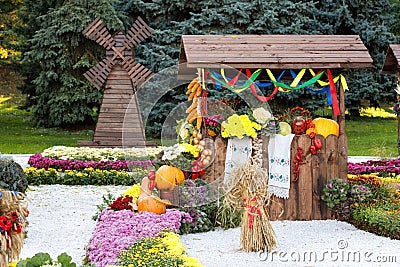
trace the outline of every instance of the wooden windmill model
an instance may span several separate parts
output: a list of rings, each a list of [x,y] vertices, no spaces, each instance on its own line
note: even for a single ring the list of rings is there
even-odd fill
[[[151,71],[139,63],[134,60],[134,47],[152,34],[152,29],[139,17],[135,22],[126,35],[120,30],[112,36],[102,22],[100,18],[95,19],[83,32],[88,38],[95,41],[106,49],[106,58],[85,73],[84,75],[97,89],[101,89],[102,85],[106,82],[98,119],[93,137],[93,141],[78,141],[78,146],[105,147],[121,147],[125,146],[136,147],[142,147],[146,146],[145,134],[136,93],[138,88],[152,75]],[[126,112],[129,105],[129,113]]]

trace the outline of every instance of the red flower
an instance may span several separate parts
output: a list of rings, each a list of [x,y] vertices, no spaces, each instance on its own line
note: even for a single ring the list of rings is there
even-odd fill
[[[119,210],[127,209],[128,210],[132,210],[132,200],[133,200],[132,196],[126,196],[124,197],[120,197],[115,200],[110,206],[110,208],[116,211]]]
[[[16,224],[16,233],[18,234],[22,233],[22,229],[23,229],[21,224]]]
[[[11,221],[15,221],[19,220],[19,216],[17,212],[15,211],[13,211],[9,213]]]
[[[0,216],[0,228],[4,230],[5,231],[9,231],[11,229],[12,225],[11,219],[10,221],[6,216]]]

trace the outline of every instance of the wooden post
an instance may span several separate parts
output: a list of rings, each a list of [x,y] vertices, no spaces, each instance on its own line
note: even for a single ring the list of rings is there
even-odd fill
[[[400,72],[399,70],[395,73],[397,73],[397,91],[396,89],[397,95],[397,101],[399,104],[400,100],[400,94],[399,90],[400,86]],[[400,157],[400,118],[399,114],[397,114],[398,120],[398,138],[397,142],[398,146],[398,154]]]
[[[337,148],[338,152],[339,159],[338,164],[339,169],[338,173],[339,177],[340,178],[345,181],[347,181],[347,175],[348,153],[348,149],[347,136],[345,130],[345,95],[343,87],[342,89],[339,82],[337,87],[339,90],[340,107],[339,128],[339,136]]]

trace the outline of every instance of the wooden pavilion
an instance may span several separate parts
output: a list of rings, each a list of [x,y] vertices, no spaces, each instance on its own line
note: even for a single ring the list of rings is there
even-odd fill
[[[183,35],[181,41],[181,50],[179,58],[180,68],[179,75],[181,79],[190,80],[197,75],[200,69],[218,69],[228,67],[239,69],[268,69],[274,72],[284,69],[300,70],[305,69],[329,69],[333,71],[344,71],[351,69],[370,68],[373,62],[366,48],[358,35]],[[339,136],[330,135],[326,138],[319,136],[324,143],[321,151],[316,155],[312,155],[309,151],[305,151],[304,162],[300,167],[298,182],[292,184],[290,190],[290,197],[286,199],[275,198],[270,206],[270,220],[304,220],[325,219],[332,218],[326,205],[320,198],[324,186],[330,178],[340,178],[347,181],[347,138],[345,132],[345,94],[343,88],[339,88],[339,101],[340,115],[332,117],[339,122]],[[311,141],[308,135],[301,135],[294,138],[291,145],[291,159],[295,154],[298,147],[310,147]],[[207,181],[219,178],[221,166],[210,166],[218,171],[214,171],[215,177],[207,177]],[[216,147],[216,159],[224,158],[224,147]],[[268,160],[263,160],[263,168],[268,169]],[[265,139],[263,147],[267,147],[268,137],[262,137]],[[213,165],[225,163],[220,160],[215,160]],[[264,158],[268,158],[268,152],[264,151]],[[216,144],[222,144],[221,140],[216,140]],[[280,216],[282,209],[284,213]]]
[[[397,74],[397,79],[398,89],[400,86],[400,44],[390,44],[386,55],[385,61],[383,65],[382,72],[384,74]],[[398,120],[398,154],[400,157],[400,117]],[[397,101],[398,103],[400,99],[400,95],[398,91],[397,96]]]

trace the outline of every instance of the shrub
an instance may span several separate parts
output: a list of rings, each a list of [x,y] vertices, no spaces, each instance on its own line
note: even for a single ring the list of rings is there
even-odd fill
[[[16,191],[24,193],[26,191],[28,184],[27,178],[22,168],[19,164],[12,160],[5,159],[0,157],[0,187],[12,191]]]

